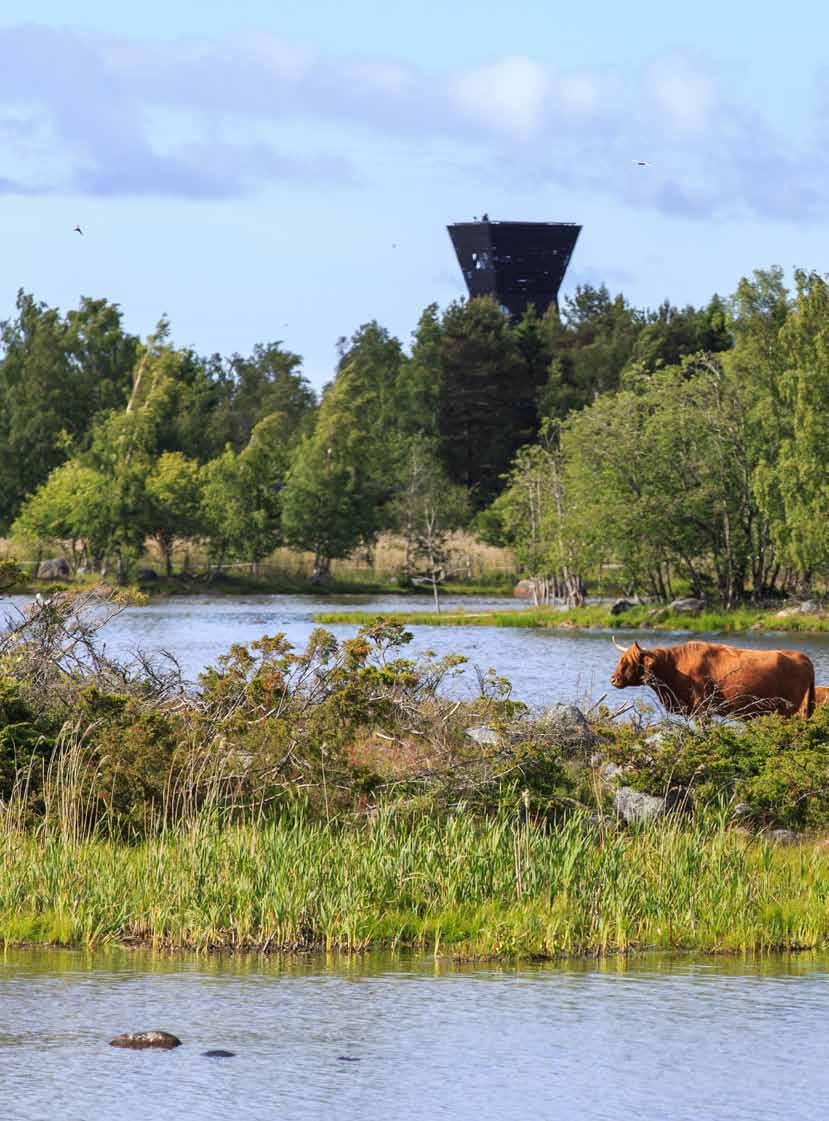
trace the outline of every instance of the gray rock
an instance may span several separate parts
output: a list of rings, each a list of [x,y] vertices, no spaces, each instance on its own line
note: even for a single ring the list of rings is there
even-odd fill
[[[534,593],[535,582],[527,579],[523,579],[516,584],[513,591],[514,598],[533,599]]]
[[[766,836],[772,842],[779,845],[791,845],[800,843],[803,839],[801,834],[791,830],[785,829],[777,829],[769,832]]]
[[[801,602],[798,609],[800,613],[807,614],[816,614],[819,610],[819,605],[816,601],[810,600]]]
[[[648,822],[664,815],[667,809],[665,798],[652,796],[629,787],[621,787],[617,792],[615,798],[615,806],[617,815],[629,824]]]
[[[600,770],[600,779],[606,784],[611,784],[620,781],[622,776],[626,773],[626,768],[612,762],[608,762],[603,765]]]
[[[734,805],[731,811],[730,816],[732,820],[744,820],[752,817],[754,812],[752,806],[747,803],[739,803]]]
[[[585,716],[577,706],[560,703],[556,703],[548,708],[537,720],[538,729],[549,735],[558,743],[567,747],[587,751],[597,744],[598,738],[592,730]]]
[[[619,599],[613,603],[610,609],[610,615],[615,616],[620,615],[631,609],[635,606],[632,602],[624,599]]]
[[[181,1040],[166,1031],[153,1030],[144,1032],[132,1033],[125,1033],[110,1041],[110,1046],[135,1050],[150,1049],[170,1050],[181,1045]]]
[[[36,574],[37,579],[68,579],[71,574],[70,567],[67,561],[64,557],[57,557],[44,560],[39,563]]]
[[[497,732],[493,729],[484,725],[479,726],[473,726],[466,729],[465,734],[481,746],[496,746],[499,742],[500,738]]]
[[[681,613],[698,614],[705,608],[705,600],[694,597],[685,597],[677,599],[670,603],[669,610],[675,613]]]

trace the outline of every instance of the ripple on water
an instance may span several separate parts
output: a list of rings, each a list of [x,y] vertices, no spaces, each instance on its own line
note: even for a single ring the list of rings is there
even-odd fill
[[[278,1117],[379,1119],[416,1117],[517,1119],[526,1117],[684,1119],[712,1118],[805,1121],[824,1117],[829,1084],[822,1040],[827,1007],[827,958],[768,958],[756,965],[733,961],[694,961],[665,958],[549,966],[465,968],[427,960],[375,957],[295,963],[260,959],[155,959],[145,954],[57,954],[8,951],[0,971],[0,1072],[6,1097],[20,1118],[174,1117],[212,1119]],[[115,1033],[159,1024],[179,1035],[183,1046],[168,1052],[120,1052],[106,1043]],[[232,1062],[211,1062],[203,1052],[218,1049],[235,1051]]]

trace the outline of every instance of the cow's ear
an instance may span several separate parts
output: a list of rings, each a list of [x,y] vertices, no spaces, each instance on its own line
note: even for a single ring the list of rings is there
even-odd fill
[[[641,653],[641,661],[644,666],[649,666],[654,663],[655,657],[654,652],[651,650],[643,650]]]

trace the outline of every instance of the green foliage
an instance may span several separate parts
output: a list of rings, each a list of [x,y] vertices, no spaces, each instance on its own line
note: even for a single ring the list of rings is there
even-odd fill
[[[736,803],[746,804],[754,823],[776,825],[794,829],[825,828],[829,823],[829,707],[819,707],[808,721],[768,716],[745,725],[713,724],[699,731],[678,726],[646,739],[628,734],[619,735],[607,755],[626,767],[625,781],[651,793],[661,794],[670,789],[690,792],[697,806]]]
[[[295,547],[313,552],[315,578],[327,579],[331,559],[347,555],[359,545],[371,543],[382,524],[382,502],[389,492],[389,479],[384,470],[390,463],[390,447],[376,447],[369,438],[370,426],[365,424],[360,406],[362,398],[353,385],[357,378],[353,367],[345,366],[335,382],[324,394],[313,435],[306,436],[298,446],[288,473],[282,498],[282,526],[286,542]]]
[[[60,312],[36,301],[31,295],[19,291],[15,318],[0,325],[0,528],[8,526],[15,517],[25,496],[33,492],[67,457],[69,447],[82,443],[94,418],[104,410],[121,405],[126,401],[130,371],[136,355],[137,339],[122,332],[119,308],[104,301],[83,299],[78,309],[61,318]]]
[[[442,375],[440,389],[440,431],[445,461],[451,480],[471,489],[477,506],[493,498],[499,489],[499,480],[521,442],[532,434],[522,430],[527,398],[535,395],[525,384],[525,369],[508,321],[492,299],[476,299],[450,305],[443,318],[441,329],[440,358]]]
[[[54,748],[59,725],[53,717],[38,713],[32,704],[26,699],[22,685],[11,677],[0,673],[0,798],[8,799],[23,775],[32,792],[39,789],[42,778],[42,765],[50,756]]]
[[[165,452],[155,462],[145,482],[145,492],[147,500],[147,527],[150,534],[157,540],[163,556],[167,575],[171,575],[173,550],[177,539],[194,537],[199,533],[201,526],[199,517],[201,496],[199,466],[196,461],[187,459],[181,452]]]
[[[438,589],[450,575],[451,555],[449,547],[449,534],[464,525],[469,519],[470,507],[467,490],[450,483],[437,454],[436,441],[414,436],[409,443],[401,488],[391,506],[393,523],[403,537],[407,549],[403,577],[414,584],[427,584],[432,586],[436,609],[438,605]]]

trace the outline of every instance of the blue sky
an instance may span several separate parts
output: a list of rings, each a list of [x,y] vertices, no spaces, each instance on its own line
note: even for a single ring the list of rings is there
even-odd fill
[[[295,4],[146,0],[138,5],[40,0],[34,22],[31,4],[5,0],[0,11],[0,197],[3,235],[0,315],[10,315],[19,286],[65,309],[87,294],[120,302],[128,328],[144,334],[167,313],[175,342],[226,354],[277,338],[304,356],[306,373],[317,387],[332,375],[336,340],[374,317],[406,341],[423,307],[434,299],[442,305],[465,292],[444,226],[487,210],[493,218],[576,221],[584,226],[565,285],[605,281],[639,304],[698,302],[732,291],[741,275],[771,264],[825,270],[829,252],[829,71],[824,60],[829,18],[820,5],[794,1],[772,19],[756,4],[699,1],[691,9],[657,3],[472,3],[429,0],[402,6],[368,0]]]

